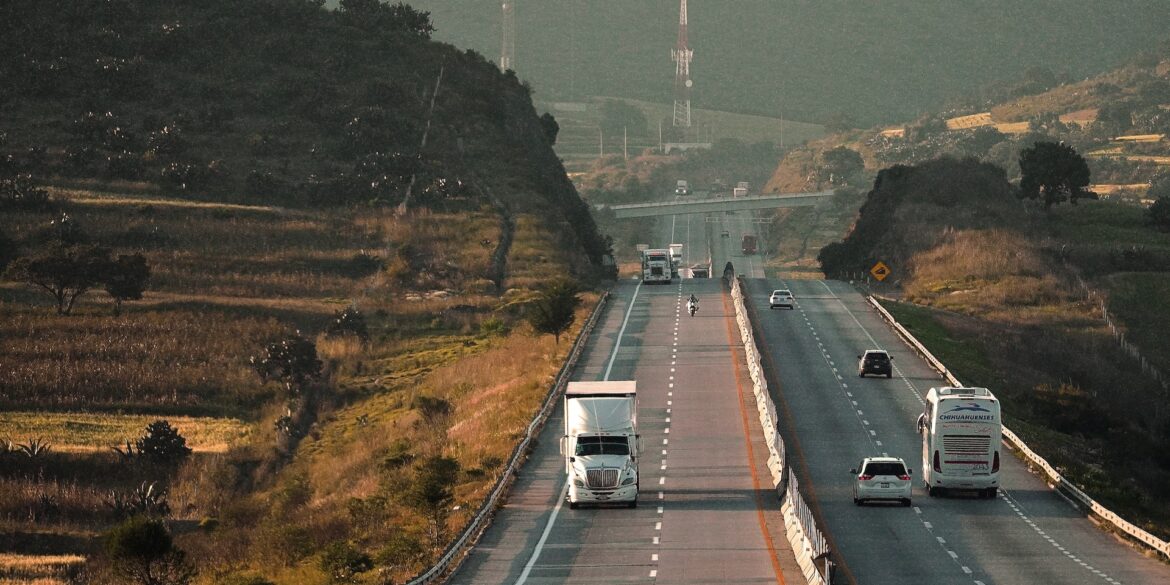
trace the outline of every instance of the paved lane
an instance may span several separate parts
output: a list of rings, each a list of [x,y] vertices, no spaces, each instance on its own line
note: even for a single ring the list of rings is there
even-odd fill
[[[646,449],[639,462],[641,491],[638,508],[569,508],[563,504],[564,468],[558,449],[564,415],[559,408],[546,425],[508,500],[452,582],[474,584],[656,583],[660,584],[757,583],[795,583],[800,576],[783,535],[778,500],[770,484],[758,420],[747,416],[740,392],[751,399],[745,368],[729,329],[729,307],[718,279],[676,281],[668,286],[642,286],[633,281],[620,282],[573,375],[576,380],[638,380],[640,434]],[[706,229],[700,218],[664,223],[659,239],[683,240],[694,264],[705,246]],[[693,292],[700,300],[700,312],[694,319],[685,313],[685,299]]]
[[[755,306],[766,347],[765,367],[770,366],[779,383],[772,389],[782,414],[792,464],[799,465],[807,478],[802,485],[812,490],[834,547],[842,559],[837,581],[870,585],[915,583],[983,585],[1024,583],[1057,584],[1170,584],[1170,566],[1147,558],[1096,528],[1013,457],[1005,457],[1001,476],[1002,496],[990,501],[961,496],[929,499],[920,485],[920,441],[914,425],[928,387],[944,385],[937,374],[898,339],[850,286],[836,281],[749,281],[747,291]],[[853,505],[850,491],[852,476],[848,472],[863,456],[887,454],[904,458],[915,471],[914,508]],[[885,348],[894,356],[895,376],[892,380],[856,377],[856,355],[867,348]],[[797,311],[767,310],[766,295],[774,288],[791,288],[798,300]]]

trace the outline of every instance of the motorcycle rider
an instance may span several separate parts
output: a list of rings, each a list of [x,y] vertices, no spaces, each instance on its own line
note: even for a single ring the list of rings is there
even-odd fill
[[[696,314],[698,306],[698,299],[691,293],[688,303],[688,312],[692,317]]]

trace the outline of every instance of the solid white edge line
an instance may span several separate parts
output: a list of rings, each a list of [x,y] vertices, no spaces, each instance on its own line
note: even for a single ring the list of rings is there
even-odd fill
[[[537,560],[543,547],[546,542],[565,499],[567,494],[568,485],[567,479],[561,491],[561,493],[543,532],[533,551],[533,553],[521,574],[514,585],[521,585],[526,582],[527,577]]]

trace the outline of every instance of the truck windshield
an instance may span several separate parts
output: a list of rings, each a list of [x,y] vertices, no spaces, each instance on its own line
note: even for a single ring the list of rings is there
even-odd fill
[[[607,455],[623,455],[628,456],[630,453],[628,443],[624,437],[579,437],[576,446],[575,455],[580,456]]]

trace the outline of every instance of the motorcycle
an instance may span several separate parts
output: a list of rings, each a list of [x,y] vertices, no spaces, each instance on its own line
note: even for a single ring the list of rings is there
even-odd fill
[[[698,302],[688,301],[688,311],[691,317],[694,317],[697,311],[698,307]]]

